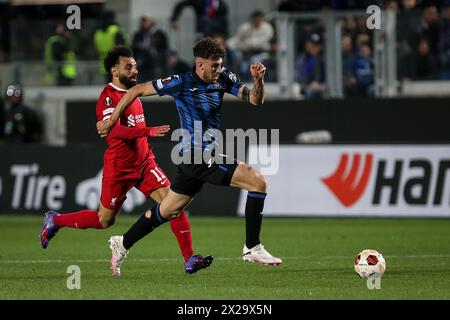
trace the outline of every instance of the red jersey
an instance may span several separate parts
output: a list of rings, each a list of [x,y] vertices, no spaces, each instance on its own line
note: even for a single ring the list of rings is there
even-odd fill
[[[128,108],[124,112],[111,130],[111,132],[106,138],[108,147],[104,154],[104,170],[127,169],[138,168],[147,160],[153,161],[154,155],[145,134],[146,125],[142,103],[137,97]],[[102,91],[99,97],[96,108],[96,114],[99,121],[108,119],[123,96],[126,94],[127,90],[118,87],[110,82]],[[135,132],[143,132],[135,137],[127,139],[114,138],[113,132],[120,129],[131,129]]]

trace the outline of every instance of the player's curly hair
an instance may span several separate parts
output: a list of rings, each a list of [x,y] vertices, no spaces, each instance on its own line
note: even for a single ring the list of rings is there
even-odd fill
[[[209,37],[206,37],[201,39],[196,42],[193,48],[193,51],[194,57],[200,57],[206,59],[212,58],[213,59],[224,58],[225,54],[225,50],[221,44],[215,40]]]
[[[132,57],[133,55],[131,48],[121,45],[117,45],[119,46],[116,46],[111,50],[107,53],[104,59],[104,67],[108,75],[112,76],[111,72],[111,68],[118,63],[119,63],[119,57]]]

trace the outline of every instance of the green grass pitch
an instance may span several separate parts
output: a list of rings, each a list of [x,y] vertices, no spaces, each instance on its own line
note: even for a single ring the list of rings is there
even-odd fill
[[[121,215],[110,229],[102,230],[76,230],[67,228],[60,231],[46,250],[40,248],[38,236],[43,218],[36,216],[0,216],[0,299],[182,299],[186,300],[209,299],[246,300],[261,299],[265,300],[334,299],[450,299],[450,219],[421,220],[417,219],[332,219],[264,218],[262,236],[263,243],[270,252],[284,260],[283,265],[277,267],[252,264],[243,262],[240,256],[244,241],[244,218],[191,217],[194,246],[197,253],[214,255],[215,260],[210,268],[191,275],[185,274],[177,242],[168,225],[164,225],[135,245],[123,265],[121,278],[112,278],[109,268],[110,251],[107,242],[111,235],[123,234],[137,217]],[[381,281],[381,289],[368,290],[365,280],[359,278],[354,271],[353,262],[357,253],[366,248],[378,249],[386,258],[387,270]],[[68,290],[67,285],[69,265],[78,265],[81,271],[81,289]]]

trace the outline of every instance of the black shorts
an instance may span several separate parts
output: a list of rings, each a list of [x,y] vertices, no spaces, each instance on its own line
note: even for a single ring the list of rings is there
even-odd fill
[[[209,183],[214,185],[229,186],[234,173],[240,161],[233,159],[231,164],[229,159],[224,159],[221,164],[213,162],[212,163],[192,164],[181,164],[177,166],[177,173],[171,184],[171,189],[177,193],[194,197],[201,189],[204,183]]]

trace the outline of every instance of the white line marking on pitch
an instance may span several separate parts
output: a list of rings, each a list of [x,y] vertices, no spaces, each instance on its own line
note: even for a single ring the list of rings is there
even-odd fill
[[[76,260],[68,259],[43,259],[41,260],[0,260],[0,264],[6,264],[49,263],[107,263],[111,260],[107,259],[80,259]],[[353,259],[353,256],[307,256],[299,257],[292,256],[290,257],[282,257],[283,259],[288,260],[318,260],[343,259]],[[388,258],[446,258],[450,257],[450,254],[437,254],[435,255],[396,255],[384,256]],[[180,258],[159,258],[133,259],[131,258],[127,261],[134,262],[162,262],[177,261],[182,259]],[[241,260],[241,257],[219,257],[214,260]]]

